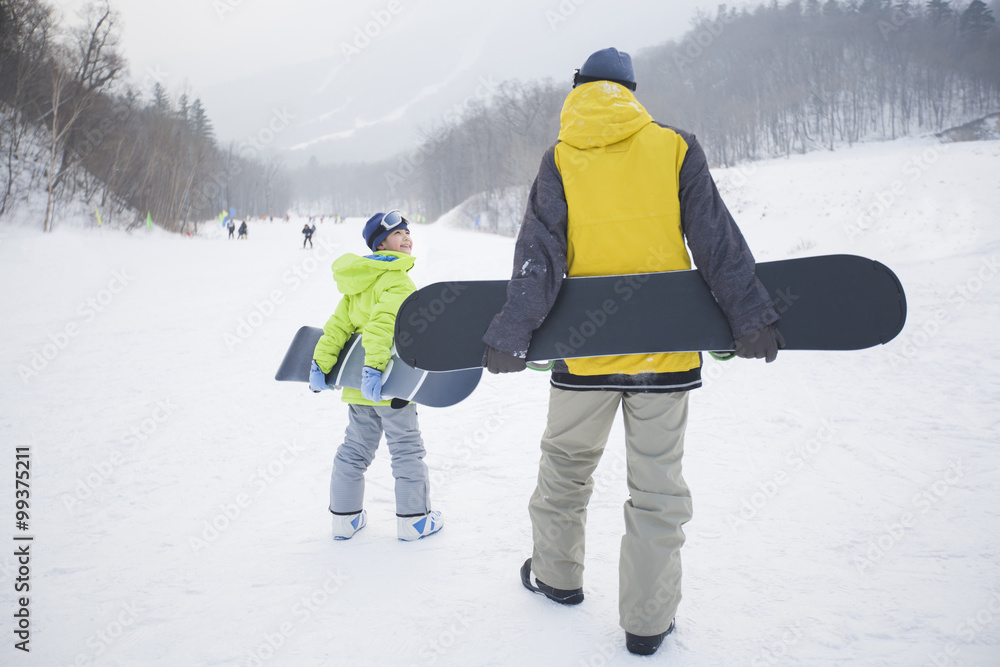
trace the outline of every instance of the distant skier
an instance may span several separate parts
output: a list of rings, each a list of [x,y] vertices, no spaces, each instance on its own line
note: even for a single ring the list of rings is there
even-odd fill
[[[226,225],[228,230],[228,238],[233,240],[235,229],[235,223],[231,217],[227,217]]]
[[[315,230],[315,226],[311,227],[306,223],[303,228],[301,233],[304,235],[304,239],[302,248],[305,249],[307,241],[311,249],[313,247],[312,236]]]
[[[247,234],[248,228],[245,219],[241,224],[238,235],[238,239],[247,239]]]

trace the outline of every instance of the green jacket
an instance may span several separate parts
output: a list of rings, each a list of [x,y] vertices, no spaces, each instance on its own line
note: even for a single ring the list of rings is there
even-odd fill
[[[331,267],[338,289],[344,296],[324,327],[324,332],[314,349],[314,359],[322,370],[328,373],[335,364],[345,343],[353,333],[361,333],[365,355],[365,365],[383,371],[391,358],[395,318],[401,302],[417,288],[407,274],[416,260],[408,254],[389,251],[379,251],[374,254],[385,259],[375,259],[348,253],[335,260]],[[376,405],[362,397],[360,390],[344,387],[343,402],[366,405]],[[377,405],[388,405],[390,401],[383,401]]]

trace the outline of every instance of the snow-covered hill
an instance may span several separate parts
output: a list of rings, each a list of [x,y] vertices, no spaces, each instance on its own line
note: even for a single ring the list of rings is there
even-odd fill
[[[252,223],[248,241],[229,241],[213,226],[200,239],[58,226],[50,236],[22,227],[0,226],[0,430],[7,454],[1,490],[7,547],[0,558],[1,663],[31,665],[627,665],[640,660],[626,653],[617,623],[617,556],[625,495],[623,433],[616,426],[598,473],[589,518],[585,603],[566,609],[523,590],[516,575],[531,546],[526,506],[534,481],[547,397],[546,375],[486,376],[471,398],[452,408],[419,410],[436,507],[447,519],[442,533],[414,544],[396,541],[389,459],[383,451],[367,475],[369,526],[347,543],[329,539],[328,470],[346,423],[346,409],[334,395],[271,380],[288,342],[300,324],[323,324],[339,298],[327,267],[338,253],[363,251],[359,219],[319,225],[313,249],[301,250],[301,218],[288,223]],[[783,352],[775,363],[706,361],[706,387],[693,393],[684,472],[696,502],[685,550],[685,592],[675,632],[648,665],[1000,665],[1000,454],[1000,364],[994,340],[1000,317],[1000,142],[944,144],[909,139],[716,171],[721,188],[759,260],[843,252],[875,257],[897,271],[908,293],[909,321],[900,337],[885,347],[852,353]],[[440,225],[415,227],[415,282],[508,277],[514,240]],[[30,456],[28,531],[17,530],[15,474],[17,451]],[[20,608],[29,609],[30,654],[14,648]],[[27,544],[31,555],[24,572],[14,550]]]

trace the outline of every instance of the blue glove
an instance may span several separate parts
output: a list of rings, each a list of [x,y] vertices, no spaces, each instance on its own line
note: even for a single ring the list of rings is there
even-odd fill
[[[323,390],[330,389],[326,383],[325,374],[320,368],[315,360],[313,360],[311,365],[309,379],[309,386],[312,391],[317,393]]]
[[[364,366],[362,373],[362,384],[361,391],[364,399],[377,403],[381,401],[382,372],[374,368]]]

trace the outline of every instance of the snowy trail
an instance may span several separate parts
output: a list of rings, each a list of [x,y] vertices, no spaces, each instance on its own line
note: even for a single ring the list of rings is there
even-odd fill
[[[214,226],[198,239],[58,227],[51,236],[11,225],[0,226],[0,376],[0,433],[7,448],[1,540],[14,538],[14,446],[31,447],[30,655],[13,649],[17,567],[12,548],[0,550],[1,664],[59,665],[637,665],[625,650],[617,620],[617,562],[625,488],[622,428],[616,424],[599,470],[589,514],[585,603],[569,610],[525,592],[516,572],[531,550],[526,503],[533,487],[548,390],[545,373],[485,378],[470,399],[450,409],[420,409],[435,508],[446,514],[442,533],[411,545],[396,541],[389,457],[381,451],[367,477],[368,527],[347,543],[330,541],[327,508],[329,466],[347,419],[338,396],[271,380],[294,331],[303,324],[323,325],[339,298],[327,267],[337,254],[362,251],[359,219],[320,225],[312,250],[301,250],[301,219],[286,224],[251,223],[249,242],[228,241]],[[675,633],[648,663],[682,665],[1000,665],[1000,418],[1000,359],[994,343],[1000,312],[999,142],[948,145],[914,139],[715,171],[722,191],[760,261],[846,251],[880,259],[898,273],[908,293],[909,319],[903,334],[888,346],[856,353],[783,353],[775,364],[706,361],[706,388],[693,393],[684,472],[696,503],[685,549],[685,595]],[[444,221],[414,228],[415,282],[508,277],[514,240],[456,229]]]

